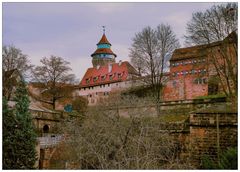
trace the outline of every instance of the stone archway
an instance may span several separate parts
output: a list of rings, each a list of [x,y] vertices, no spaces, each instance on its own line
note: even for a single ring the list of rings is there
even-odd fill
[[[47,124],[43,126],[43,133],[49,133],[49,124],[48,126]]]

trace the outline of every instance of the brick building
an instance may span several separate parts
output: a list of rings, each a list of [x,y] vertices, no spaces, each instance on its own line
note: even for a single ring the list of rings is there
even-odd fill
[[[214,42],[210,44],[206,45],[200,45],[191,47],[176,49],[173,54],[170,60],[170,68],[169,79],[165,86],[163,90],[163,101],[190,100],[202,96],[213,95],[223,91],[223,85],[225,84],[220,84],[220,80],[217,79],[217,72],[215,67],[213,64],[214,62],[213,57],[217,62],[219,67],[222,67],[221,71],[224,75],[224,71],[228,66],[226,61],[231,61],[235,70],[235,73],[237,73],[237,58],[234,52],[233,48],[235,43],[233,38],[237,38],[235,31],[222,41]],[[224,47],[225,49],[226,56],[222,57]],[[224,76],[222,76],[222,82],[228,82],[224,80]],[[231,85],[232,84],[230,80]]]

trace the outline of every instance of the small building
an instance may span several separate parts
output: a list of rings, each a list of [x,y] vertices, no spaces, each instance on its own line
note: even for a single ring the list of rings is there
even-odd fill
[[[228,37],[221,41],[214,42],[210,44],[201,45],[184,48],[176,49],[173,54],[170,60],[170,72],[169,79],[164,88],[163,95],[163,101],[191,100],[200,96],[204,96],[213,95],[223,92],[223,84],[220,84],[220,81],[217,76],[219,71],[224,75],[224,70],[228,71],[229,66],[227,66],[228,61],[232,62],[232,67],[237,69],[237,59],[236,54],[234,54],[233,46],[234,42],[233,38],[237,38],[236,32],[232,32]],[[217,71],[215,65],[222,69]],[[224,76],[222,76],[222,82],[229,82],[224,80]],[[225,58],[223,54],[223,53],[226,53]],[[222,51],[224,47],[226,50]],[[231,80],[229,84],[232,84]]]
[[[131,87],[134,83],[134,78],[138,77],[138,74],[134,67],[130,63],[126,61],[119,61],[117,64],[115,60],[117,56],[111,49],[111,45],[106,36],[104,32],[100,40],[97,45],[97,50],[91,55],[93,67],[87,69],[87,70],[79,85],[79,95],[87,98],[90,105],[95,105],[96,103],[109,96],[109,94]]]

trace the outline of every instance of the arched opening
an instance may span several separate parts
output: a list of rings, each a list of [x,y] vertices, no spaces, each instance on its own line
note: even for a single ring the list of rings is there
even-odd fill
[[[43,133],[49,133],[49,126],[48,125],[44,125],[43,129]]]

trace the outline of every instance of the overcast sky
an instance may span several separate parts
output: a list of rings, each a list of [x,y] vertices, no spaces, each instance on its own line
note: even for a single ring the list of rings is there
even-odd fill
[[[102,35],[102,25],[106,26],[106,35],[109,41],[112,45],[112,50],[117,56],[117,61],[122,60],[129,60],[128,54],[132,43],[132,39],[136,33],[141,31],[146,26],[150,26],[154,28],[161,23],[167,23],[171,25],[173,30],[176,34],[183,46],[184,41],[183,36],[185,33],[186,24],[191,18],[193,12],[203,11],[217,3],[200,3],[3,3],[3,45],[13,45],[22,50],[23,53],[28,55],[32,64],[39,65],[42,57],[53,55],[59,56],[70,62],[74,73],[78,80],[82,78],[87,68],[92,66],[91,61],[91,54],[96,50],[96,46]]]

